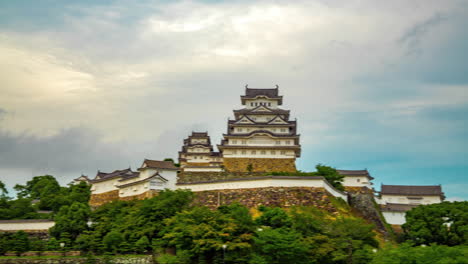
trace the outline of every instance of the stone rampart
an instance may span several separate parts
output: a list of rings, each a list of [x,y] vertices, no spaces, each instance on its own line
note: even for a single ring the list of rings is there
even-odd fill
[[[202,182],[218,180],[226,180],[233,179],[248,178],[262,176],[264,176],[265,172],[207,172],[189,172],[185,171],[178,174],[178,183],[183,183]]]
[[[158,191],[154,190],[150,190],[140,194],[131,196],[119,197],[119,200],[127,201],[134,200],[141,200],[150,198],[154,197],[158,195]]]
[[[236,202],[250,208],[255,208],[262,205],[267,206],[287,208],[293,206],[313,206],[332,213],[337,213],[336,209],[331,202],[330,194],[323,188],[303,187],[270,187],[266,188],[258,188],[240,189],[220,190],[195,192],[195,197],[194,204],[207,206],[211,208],[216,208],[222,205],[228,205]]]
[[[232,172],[248,172],[250,164],[253,172],[296,172],[295,160],[294,158],[288,159],[261,158],[224,158],[223,163],[225,170]]]
[[[97,207],[109,202],[119,200],[126,201],[135,200],[135,199],[139,200],[151,198],[158,195],[158,191],[154,190],[149,190],[143,193],[136,195],[121,197],[119,197],[119,191],[117,190],[113,190],[113,191],[97,194],[92,194],[89,203],[91,207]]]
[[[89,203],[91,207],[95,207],[100,206],[106,203],[120,199],[119,198],[119,190],[113,190],[111,191],[97,194],[93,194],[91,195]]]

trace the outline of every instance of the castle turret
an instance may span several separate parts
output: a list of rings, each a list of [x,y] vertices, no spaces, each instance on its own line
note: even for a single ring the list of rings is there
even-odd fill
[[[292,172],[296,171],[295,164],[295,159],[300,156],[301,148],[299,142],[300,137],[297,133],[297,122],[289,120],[290,115],[290,111],[278,108],[283,102],[283,96],[279,95],[278,87],[271,89],[253,89],[246,86],[245,95],[241,95],[241,102],[246,108],[234,110],[234,120],[228,120],[228,133],[223,135],[224,138],[218,147],[222,154],[224,167],[229,171],[259,171],[270,172],[275,171]]]
[[[193,132],[188,138],[184,139],[184,144],[182,147],[182,151],[179,152],[179,161],[181,168],[185,171],[221,171],[222,159],[219,152],[214,152],[213,149],[210,138],[207,132]]]

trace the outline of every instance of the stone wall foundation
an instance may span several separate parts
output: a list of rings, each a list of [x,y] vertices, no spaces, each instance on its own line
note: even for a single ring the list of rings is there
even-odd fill
[[[290,159],[285,159],[263,158],[224,158],[223,164],[225,169],[230,172],[249,172],[249,166],[251,165],[252,172],[296,172],[295,160],[294,158]]]

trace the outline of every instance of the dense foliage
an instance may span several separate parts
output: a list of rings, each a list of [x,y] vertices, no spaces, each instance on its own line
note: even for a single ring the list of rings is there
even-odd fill
[[[340,216],[312,207],[294,207],[287,209],[261,206],[255,210],[236,203],[213,210],[206,207],[192,205],[194,193],[186,190],[163,191],[156,197],[144,200],[110,202],[92,211],[89,207],[89,186],[83,183],[66,187],[57,186],[55,179],[47,175],[36,177],[23,186],[16,185],[20,197],[15,200],[8,198],[4,189],[0,201],[0,215],[6,219],[36,217],[38,205],[52,210],[51,216],[57,224],[49,230],[51,237],[48,241],[30,237],[22,231],[14,233],[0,233],[0,255],[8,251],[16,252],[54,250],[78,250],[93,254],[143,254],[156,253],[159,263],[226,263],[271,264],[294,263],[327,264],[376,264],[381,263],[444,264],[467,263],[468,255],[467,238],[468,234],[467,201],[420,206],[408,212],[404,227],[406,243],[399,246],[391,244],[380,250],[373,226],[358,217],[351,217],[352,213]],[[319,165],[316,170],[322,174],[333,175],[333,168]],[[34,205],[30,202],[34,199],[40,201]],[[56,195],[51,195],[51,190],[56,191]]]
[[[68,206],[76,202],[84,204],[88,203],[90,196],[90,188],[87,184],[83,182],[79,184],[66,187],[62,187],[53,176],[47,175],[42,176],[36,176],[24,185],[17,184],[14,188],[17,192],[18,199],[12,199],[7,196],[7,191],[3,183],[0,180],[0,220],[19,219],[35,219],[48,218],[53,217],[47,213],[58,213],[62,206]],[[46,213],[38,213],[39,210],[45,211]]]
[[[384,263],[399,264],[405,264],[409,263],[414,264],[464,264],[468,263],[468,246],[458,246],[450,247],[441,245],[421,246],[414,247],[412,244],[403,244],[398,247],[391,247],[378,251],[371,262],[371,264],[380,264]]]
[[[454,246],[463,244],[468,245],[468,202],[444,202],[443,203],[419,206],[406,213],[406,222],[403,226],[405,233],[405,238],[417,245],[436,243],[442,245]]]

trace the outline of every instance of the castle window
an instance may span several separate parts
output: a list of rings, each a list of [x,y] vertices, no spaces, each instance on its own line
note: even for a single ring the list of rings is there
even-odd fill
[[[266,153],[263,149],[261,152],[262,155],[265,155]]]
[[[286,132],[286,129],[285,128],[281,128],[281,132]],[[279,121],[278,119],[277,121]]]
[[[285,152],[284,150],[280,152],[283,156],[284,155],[286,154],[286,150]]]
[[[272,131],[275,132],[276,132],[276,128],[273,128]]]
[[[280,145],[281,143],[282,142],[278,140],[277,142],[276,140],[276,145]]]
[[[233,150],[232,152],[233,154],[237,154],[237,150]]]
[[[246,151],[244,150],[242,150],[242,154],[246,154]]]
[[[288,145],[291,143],[288,139],[286,142],[287,146]]]
[[[247,141],[246,143],[246,140],[242,140],[242,144],[245,145],[246,145]]]
[[[256,151],[254,150],[250,153],[253,155],[257,154],[256,153]]]
[[[242,132],[242,128],[237,128],[238,133],[239,132]]]
[[[271,106],[271,103],[268,103],[268,106]]]
[[[250,105],[253,106],[253,103],[251,101]]]
[[[276,151],[271,151],[271,154],[275,155],[276,153]]]
[[[232,140],[232,144],[237,144],[237,140]]]
[[[360,181],[360,179],[357,179],[358,184]]]

